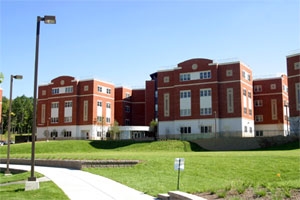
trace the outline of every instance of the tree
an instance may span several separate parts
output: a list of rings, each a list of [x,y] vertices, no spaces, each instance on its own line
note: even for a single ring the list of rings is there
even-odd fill
[[[154,136],[154,139],[157,140],[157,130],[158,122],[156,120],[152,120],[150,123],[150,132],[152,132]]]
[[[116,140],[120,139],[120,132],[119,123],[115,120],[113,125],[111,126],[109,131],[111,138],[114,138],[112,139]]]
[[[14,116],[12,116],[11,121],[11,128],[19,133],[26,133],[31,132],[32,128],[31,126],[32,124],[33,104],[33,98],[31,97],[29,98],[23,95],[23,96],[15,98],[12,102],[12,113],[10,114],[14,113]],[[3,122],[3,126],[4,132],[7,131],[8,119],[9,113],[9,100],[4,96],[2,100],[2,106]]]
[[[2,72],[0,72],[0,84],[3,82],[4,78],[4,76]]]

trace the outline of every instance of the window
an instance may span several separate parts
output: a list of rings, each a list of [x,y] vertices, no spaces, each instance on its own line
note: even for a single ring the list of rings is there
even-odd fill
[[[65,123],[72,122],[72,116],[67,116],[69,117],[64,117],[64,121]]]
[[[111,104],[110,103],[106,103],[106,108],[111,108]]]
[[[200,133],[212,133],[212,126],[201,126],[200,129]]]
[[[88,91],[89,87],[90,86],[86,85],[84,87],[84,91]]]
[[[50,136],[53,137],[58,137],[58,133],[55,129],[54,131],[51,131]]]
[[[65,101],[65,107],[72,107],[72,101]]]
[[[296,110],[298,110],[299,112],[300,108],[300,83],[296,83],[295,86],[295,88],[296,92],[295,90],[296,98]]]
[[[191,80],[191,78],[190,74],[180,74],[180,81],[186,81]]]
[[[130,113],[130,106],[126,105],[125,108],[125,112]]]
[[[191,96],[191,92],[189,91],[180,91],[180,98],[190,98]]]
[[[111,89],[109,88],[107,88],[106,91],[107,94],[111,94]]]
[[[53,88],[52,90],[52,94],[59,94],[59,88]]]
[[[262,92],[262,85],[254,85],[254,92]]]
[[[71,85],[70,87],[66,87],[65,89],[65,93],[72,93],[73,91],[73,87]]]
[[[98,86],[97,90],[98,88],[98,92],[102,92],[102,87],[100,86]]]
[[[272,116],[272,120],[277,120],[277,100],[275,99],[271,99],[271,108]]]
[[[51,123],[58,123],[58,117],[51,117]]]
[[[256,137],[264,136],[263,135],[263,131],[261,130],[259,131],[255,131],[256,135],[255,133]]]
[[[295,64],[294,62],[294,68],[295,70],[299,70],[300,68],[300,62],[296,62]]]
[[[210,79],[211,77],[211,71],[204,71],[200,72],[200,79]]]
[[[97,122],[102,122],[102,116],[97,116]]]
[[[130,93],[126,92],[125,97],[125,98],[129,98],[130,97]]]
[[[180,116],[190,116],[191,114],[191,109],[180,109]]]
[[[263,100],[255,100],[254,103],[255,107],[262,107],[263,105]]]
[[[201,89],[200,92],[200,97],[212,96],[211,95],[211,89]]]
[[[97,105],[98,107],[102,107],[102,101],[97,101]]]
[[[276,88],[276,84],[271,84],[270,87],[271,90],[275,90]]]
[[[263,115],[255,115],[255,122],[263,122]]]
[[[229,77],[233,75],[233,74],[232,70],[226,70],[226,76]]]
[[[234,111],[234,103],[233,105],[234,100],[233,97],[234,99],[233,92],[233,88],[227,88],[227,113],[233,113]]]
[[[164,83],[168,83],[169,81],[169,76],[165,76],[164,79]]]
[[[64,136],[65,137],[72,137],[72,132],[70,131],[65,131],[63,132]]]
[[[212,108],[200,108],[200,115],[211,115],[212,113]]]
[[[246,96],[246,92],[247,93],[245,88],[244,90],[243,88],[243,95]]]
[[[130,125],[130,120],[129,119],[125,119],[125,125]]]
[[[46,94],[46,90],[42,90],[42,95],[45,96]]]
[[[106,123],[110,123],[111,122],[111,118],[110,117],[106,117]]]
[[[180,133],[182,134],[186,134],[191,133],[191,127],[180,127]]]
[[[51,108],[58,108],[59,107],[59,103],[57,102],[52,102],[51,104]]]
[[[252,96],[251,92],[249,90],[248,92],[248,98],[251,98]]]
[[[88,100],[85,100],[83,103],[83,121],[87,121],[88,119]]]
[[[169,93],[165,93],[164,96],[164,115],[165,117],[169,117],[169,113],[170,115],[169,111],[170,107],[169,109],[169,102],[170,104],[169,99]]]
[[[247,128],[249,127],[245,126],[244,127],[244,132],[248,132]]]

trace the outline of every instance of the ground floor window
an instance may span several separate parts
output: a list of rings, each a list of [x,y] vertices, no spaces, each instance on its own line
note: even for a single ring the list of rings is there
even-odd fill
[[[58,135],[57,131],[52,131],[50,134],[51,137],[58,137]]]
[[[64,133],[64,137],[71,137],[72,136],[72,132],[70,131],[65,131]]]
[[[255,131],[256,135],[256,137],[263,136],[263,131]]]
[[[200,128],[200,132],[203,133],[212,133],[212,126],[201,126]]]
[[[183,134],[191,133],[191,127],[180,127],[180,133]]]

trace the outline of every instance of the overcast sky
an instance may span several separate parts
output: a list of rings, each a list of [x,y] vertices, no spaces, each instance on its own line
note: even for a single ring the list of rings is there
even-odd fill
[[[179,63],[192,58],[206,58],[221,62],[240,60],[251,68],[255,76],[268,76],[286,72],[286,56],[294,53],[298,53],[300,48],[300,0],[190,0],[175,1],[167,0],[119,0],[107,1],[101,0],[85,1],[71,0],[37,1],[29,1],[0,0],[0,24],[1,31],[0,70],[5,76],[4,82],[0,86],[3,90],[3,96],[9,97],[10,75],[20,74],[24,76],[24,80],[14,80],[13,97],[24,95],[33,96],[34,69],[36,30],[36,16],[55,15],[57,20],[57,25],[41,24],[40,42],[39,73],[38,84],[45,84],[57,77],[63,75],[73,76],[79,79],[95,78],[113,83],[117,86],[125,86],[135,88],[143,88],[146,80],[150,79],[149,74],[162,69],[172,68]]]

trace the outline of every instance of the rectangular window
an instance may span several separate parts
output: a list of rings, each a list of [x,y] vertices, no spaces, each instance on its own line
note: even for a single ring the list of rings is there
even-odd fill
[[[53,88],[52,90],[52,94],[59,94],[59,88]]]
[[[72,116],[67,116],[69,117],[64,117],[64,122],[67,123],[72,122]]]
[[[111,122],[111,118],[110,117],[106,117],[106,123],[110,123]]]
[[[65,101],[65,107],[72,107],[72,101]]]
[[[212,126],[201,126],[200,129],[200,133],[212,133]]]
[[[111,108],[111,105],[108,101],[106,104],[106,108]]]
[[[255,133],[256,137],[264,136],[263,135],[263,131],[259,130],[261,131],[255,131],[256,135]]]
[[[65,93],[72,93],[73,91],[73,86],[69,86],[71,87],[66,87],[65,89]]]
[[[98,107],[102,107],[102,101],[97,101],[97,105]]]
[[[247,127],[248,126],[244,126],[244,132],[248,132]]]
[[[164,83],[169,83],[169,76],[165,76],[164,79]]]
[[[271,99],[271,108],[272,116],[272,120],[277,120],[277,100],[275,99]]]
[[[200,80],[203,79],[211,79],[211,71],[203,71],[199,73],[199,76]]]
[[[126,105],[125,107],[125,111],[126,113],[130,113],[130,106]]]
[[[187,73],[185,74],[180,74],[180,81],[186,81],[191,80],[191,75]]]
[[[276,84],[271,84],[270,87],[271,90],[275,90],[276,88]]]
[[[255,115],[255,122],[263,122],[263,115]]]
[[[109,88],[107,88],[106,91],[107,94],[111,94],[111,89]]]
[[[97,90],[99,91],[97,92],[102,92],[102,87],[100,86],[98,86]]]
[[[182,90],[184,91],[180,91],[180,116],[191,116],[191,91],[189,90]]]
[[[294,68],[295,70],[299,70],[300,68],[300,62],[295,62],[294,64]]]
[[[164,96],[164,115],[165,117],[169,117],[169,116],[170,112],[169,114],[170,109],[169,104],[170,104],[169,99],[169,93],[165,93]]]
[[[65,137],[72,137],[72,132],[70,131],[65,131],[63,132],[64,136]]]
[[[254,92],[262,92],[262,85],[254,85]]]
[[[46,115],[45,117],[46,113],[46,105],[44,104],[42,104],[41,109],[41,123],[44,124],[45,122],[45,121]]]
[[[59,102],[52,102],[51,104],[51,108],[58,108],[59,106]]]
[[[125,97],[125,98],[129,98],[130,97],[130,93],[126,92]]]
[[[88,91],[89,87],[90,86],[86,85],[84,87],[84,91]]]
[[[42,90],[42,95],[45,96],[46,94],[46,90]]]
[[[227,113],[233,113],[234,111],[234,103],[233,105],[234,100],[233,97],[234,99],[233,92],[233,88],[227,88]]]
[[[130,120],[129,119],[125,119],[125,125],[128,125],[126,126],[130,125]]]
[[[97,116],[97,122],[102,122],[102,116]]]
[[[229,77],[233,75],[233,74],[232,70],[226,70],[226,76]]]
[[[263,105],[263,100],[255,100],[254,102],[254,106],[257,107],[262,107]]]
[[[191,127],[180,127],[180,133],[182,134],[186,134],[191,133]]]
[[[295,90],[296,98],[296,110],[298,110],[299,112],[300,108],[300,83],[296,83],[295,86],[295,88],[296,92]]]
[[[58,117],[51,117],[51,123],[58,123]]]
[[[83,121],[88,121],[88,100],[85,100],[83,103]]]

